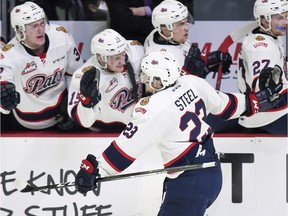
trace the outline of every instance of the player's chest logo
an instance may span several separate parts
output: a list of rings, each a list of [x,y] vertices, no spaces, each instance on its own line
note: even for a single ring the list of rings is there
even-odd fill
[[[142,94],[142,86],[138,84],[138,95],[136,99],[133,95],[133,88],[129,89],[126,87],[124,87],[120,89],[115,93],[111,99],[109,104],[112,109],[115,109],[123,113],[125,112],[125,110],[137,101],[137,98],[140,98]]]
[[[108,88],[105,90],[105,93],[111,92],[113,89],[116,89],[114,88],[118,86],[118,81],[114,76],[112,80],[110,80]]]
[[[26,87],[23,88],[26,93],[32,94],[38,97],[43,94],[47,91],[57,86],[61,81],[64,74],[64,69],[57,68],[54,72],[54,73],[48,76],[45,74],[37,74],[29,78],[26,82]]]
[[[37,68],[37,63],[36,65],[35,61],[33,61],[31,62],[26,64],[25,68],[24,69],[21,74],[24,75],[32,72],[36,70]]]

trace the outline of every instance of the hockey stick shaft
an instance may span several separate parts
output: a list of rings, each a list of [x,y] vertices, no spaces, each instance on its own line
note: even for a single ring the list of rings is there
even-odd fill
[[[125,174],[123,174],[111,176],[97,178],[97,182],[103,182],[119,180],[135,178],[136,177],[140,177],[158,174],[170,173],[183,171],[188,170],[192,170],[205,168],[214,167],[216,166],[216,162],[206,162],[208,163],[196,164],[188,165],[175,167],[159,169],[151,170],[147,171],[143,171]],[[19,191],[24,193],[26,192],[45,191],[49,189],[54,189],[75,186],[75,182],[64,182],[66,183],[61,183],[57,184],[42,186],[35,186],[28,184],[21,190]]]
[[[242,38],[251,31],[258,26],[257,22],[253,21],[255,22],[250,22],[247,24],[235,30],[228,35],[223,41],[220,46],[218,50],[224,53],[228,52],[228,48],[235,42],[241,39]],[[218,71],[217,79],[216,81],[216,85],[215,89],[218,90],[220,90],[221,83],[222,77],[222,64],[220,64]]]

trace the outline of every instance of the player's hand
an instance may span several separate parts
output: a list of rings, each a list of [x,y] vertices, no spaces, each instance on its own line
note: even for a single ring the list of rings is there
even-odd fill
[[[197,45],[194,44],[190,47],[189,52],[185,59],[184,66],[182,69],[189,74],[195,75],[201,77],[201,78],[205,78],[209,72],[209,70],[204,60],[202,59],[200,50]]]
[[[75,122],[74,120],[70,118],[67,111],[68,101],[68,96],[67,92],[63,95],[59,109],[59,113],[56,116],[57,126],[59,130],[64,131],[76,131],[80,129],[80,125]]]
[[[268,87],[274,87],[280,83],[282,84],[282,76],[283,72],[281,67],[277,65],[275,65],[274,68],[270,67],[265,68],[261,70],[259,78],[259,89],[262,90]]]
[[[223,74],[227,74],[231,71],[229,70],[231,63],[232,65],[232,58],[230,54],[228,53],[223,53],[220,51],[214,51],[209,53],[207,59],[207,63],[209,70],[214,72],[218,72],[219,67],[222,62],[222,72]]]
[[[266,88],[255,93],[251,93],[248,95],[246,95],[246,111],[245,116],[250,116],[256,113],[266,111],[276,106],[281,100],[281,95],[278,95],[282,88],[284,84],[280,83],[273,87]]]
[[[94,66],[90,66],[84,73],[80,82],[80,93],[79,98],[81,102],[84,107],[91,108],[95,106],[101,99],[101,95],[99,91],[100,71],[96,68]]]
[[[5,110],[11,111],[13,109],[20,103],[20,94],[16,91],[15,86],[13,83],[4,81],[6,82],[0,82],[1,89],[0,92],[1,102],[0,106]]]
[[[96,181],[96,177],[99,176],[98,162],[97,161],[95,156],[91,154],[89,154],[86,159],[82,160],[81,166],[80,167],[80,171],[77,173],[75,183],[76,188],[79,192],[84,194],[91,190],[93,190],[97,188]]]

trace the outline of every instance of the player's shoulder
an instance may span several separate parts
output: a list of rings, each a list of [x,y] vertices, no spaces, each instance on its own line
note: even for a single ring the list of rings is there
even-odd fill
[[[135,40],[127,40],[128,49],[128,53],[130,60],[133,58],[137,58],[135,59],[142,58],[144,55],[144,48],[143,46],[139,41]]]
[[[49,35],[61,35],[66,36],[70,35],[70,34],[69,30],[65,27],[60,25],[54,24],[49,24],[49,27],[46,33]]]
[[[11,40],[0,49],[0,57],[1,61],[5,61],[5,59],[10,60],[16,61],[14,60],[21,56],[21,50],[23,50],[23,48],[21,44],[15,39],[17,38],[14,38]]]
[[[73,76],[76,78],[80,78],[81,80],[82,75],[87,71],[93,67],[96,67],[97,68],[94,63],[93,60],[94,56],[91,56],[88,60],[73,73]]]
[[[154,46],[152,45],[156,43],[153,41],[154,37],[154,36],[157,31],[156,29],[155,29],[151,31],[146,38],[144,42],[144,47],[146,50],[146,47]]]
[[[155,97],[149,96],[141,98],[135,106],[134,108],[133,117],[134,119],[143,118],[148,118],[148,117],[153,115],[153,113],[157,112],[157,110],[161,107],[156,107],[155,104]]]
[[[276,49],[274,48],[278,46],[275,42],[275,39],[278,39],[270,35],[264,33],[256,32],[251,32],[244,38],[242,47],[245,49],[254,50],[271,50]]]

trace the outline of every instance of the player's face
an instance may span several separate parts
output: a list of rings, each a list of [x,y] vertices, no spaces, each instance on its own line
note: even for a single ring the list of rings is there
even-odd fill
[[[173,41],[180,43],[184,43],[186,42],[188,38],[188,34],[189,26],[188,18],[186,18],[182,20],[173,24]]]
[[[288,12],[283,12],[285,13],[272,15],[271,20],[271,32],[272,32],[274,36],[283,36],[285,35],[287,30],[288,16]]]
[[[26,31],[26,38],[24,42],[30,47],[33,49],[37,49],[44,45],[45,43],[45,23],[44,19],[40,19],[40,20],[25,25]]]
[[[107,61],[108,68],[107,66],[108,71],[113,72],[117,72],[119,73],[124,71],[125,61],[126,53],[124,52],[121,53],[113,56],[109,56],[108,59],[108,63]]]

